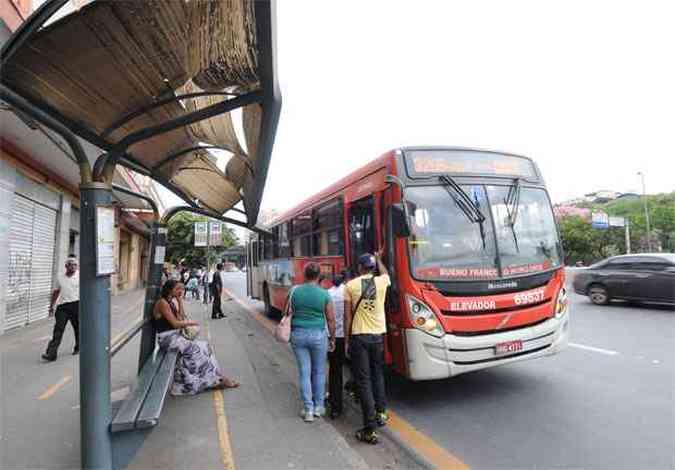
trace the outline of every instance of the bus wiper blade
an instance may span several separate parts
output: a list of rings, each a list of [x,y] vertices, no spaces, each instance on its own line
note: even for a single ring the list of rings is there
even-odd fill
[[[509,192],[505,201],[506,206],[509,217],[509,221],[511,226],[515,225],[517,217],[519,207],[521,190],[520,179],[518,178],[514,180],[514,185],[510,187]]]
[[[510,227],[513,236],[515,247],[517,252],[520,252],[515,226],[519,206],[520,194],[520,179],[517,178],[514,182],[514,185],[510,187],[509,192],[504,200],[508,216],[509,227]]]
[[[467,216],[472,223],[483,223],[486,219],[481,211],[470,197],[450,176],[440,174],[439,179],[446,184],[444,186],[450,194],[450,189],[456,194],[452,194],[451,195],[458,205]]]
[[[478,206],[460,186],[450,177],[446,175],[440,175],[439,179],[446,184],[443,186],[467,217],[471,223],[478,223],[483,247],[484,251],[486,248],[486,238],[484,226],[484,223],[486,219]]]

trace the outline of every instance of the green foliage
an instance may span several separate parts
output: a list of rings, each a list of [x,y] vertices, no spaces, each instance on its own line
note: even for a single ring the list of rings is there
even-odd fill
[[[626,253],[624,228],[611,228],[607,230],[593,229],[589,222],[577,216],[563,217],[559,222],[567,264],[573,264],[578,261],[588,264],[612,255]],[[675,252],[675,192],[671,193],[648,196],[647,203],[649,211],[652,251],[659,247],[665,252]],[[576,206],[604,211],[611,216],[623,216],[630,222],[631,252],[648,252],[645,210],[643,198],[622,199],[622,198],[603,204],[583,203]]]
[[[195,222],[204,222],[208,220],[206,216],[199,216],[186,212],[182,212],[173,217],[168,225],[167,260],[174,264],[184,260],[185,264],[190,267],[207,266],[207,247],[194,247],[194,226]],[[222,236],[223,246],[217,247],[210,247],[208,250],[208,261],[210,265],[220,260],[223,251],[237,244],[238,240],[233,230],[227,226],[223,226]]]

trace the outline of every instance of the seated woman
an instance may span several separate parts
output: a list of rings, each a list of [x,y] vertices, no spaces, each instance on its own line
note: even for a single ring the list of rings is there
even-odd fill
[[[187,319],[183,305],[184,287],[182,283],[174,280],[168,280],[162,287],[160,299],[155,303],[153,314],[153,323],[158,334],[158,341],[160,348],[180,352],[174,373],[174,379],[171,391],[172,395],[191,395],[210,389],[216,389],[235,388],[239,386],[237,382],[224,376],[220,369],[216,359],[207,342],[203,340],[188,339],[181,333],[181,329],[188,327],[194,328],[198,326],[198,322]]]

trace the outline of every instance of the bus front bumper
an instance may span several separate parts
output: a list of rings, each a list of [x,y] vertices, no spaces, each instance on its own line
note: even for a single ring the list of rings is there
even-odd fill
[[[535,326],[499,333],[470,336],[459,336],[448,333],[441,338],[437,338],[416,329],[404,329],[408,361],[408,377],[413,380],[426,380],[446,378],[472,371],[550,355],[558,353],[567,346],[569,334],[569,313],[565,312],[561,317],[549,319]],[[495,348],[499,344],[513,341],[522,341],[522,349],[512,354],[498,355]]]

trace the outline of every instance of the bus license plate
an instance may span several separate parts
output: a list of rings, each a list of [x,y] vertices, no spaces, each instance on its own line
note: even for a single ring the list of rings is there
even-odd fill
[[[511,342],[500,343],[495,346],[495,355],[501,355],[510,354],[521,351],[523,348],[523,344],[522,340],[509,341]]]

